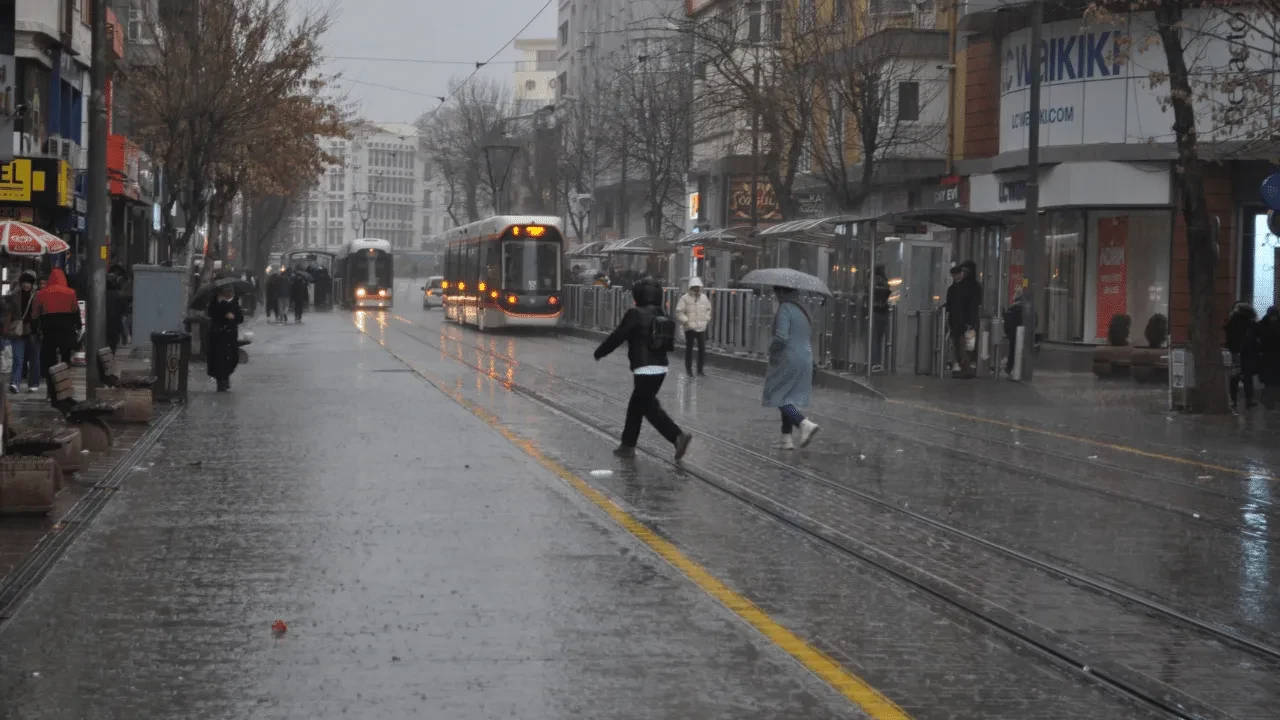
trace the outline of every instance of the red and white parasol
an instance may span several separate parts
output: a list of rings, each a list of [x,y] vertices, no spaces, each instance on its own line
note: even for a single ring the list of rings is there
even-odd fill
[[[70,250],[69,244],[55,235],[33,225],[17,221],[0,221],[0,251],[15,256],[40,256],[48,254],[60,254]]]

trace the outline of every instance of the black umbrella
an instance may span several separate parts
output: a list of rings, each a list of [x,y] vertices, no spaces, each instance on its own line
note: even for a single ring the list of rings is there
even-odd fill
[[[248,295],[253,293],[255,289],[251,282],[240,279],[227,277],[218,279],[200,288],[188,306],[192,309],[201,309],[208,306],[215,294],[226,288],[232,288],[237,295]]]

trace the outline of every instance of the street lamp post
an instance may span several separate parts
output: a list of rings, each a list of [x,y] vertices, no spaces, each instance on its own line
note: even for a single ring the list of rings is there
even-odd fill
[[[499,132],[490,138],[483,147],[489,179],[494,192],[495,214],[500,215],[507,211],[505,200],[505,186],[516,154],[520,148],[503,133]]]

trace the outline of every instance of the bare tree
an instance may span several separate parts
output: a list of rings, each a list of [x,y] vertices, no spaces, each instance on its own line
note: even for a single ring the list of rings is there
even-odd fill
[[[655,237],[683,230],[683,225],[679,219],[688,164],[690,114],[692,110],[687,82],[687,53],[681,51],[681,43],[676,39],[664,53],[641,56],[625,66],[616,68],[612,92],[604,96],[608,111],[602,118],[607,137],[613,138],[613,156],[624,158],[632,179],[643,184],[645,191],[645,233]]]
[[[783,216],[793,216],[798,208],[793,192],[801,158],[811,136],[819,75],[801,37],[812,30],[812,19],[805,10],[813,5],[776,0],[715,7],[689,22],[680,17],[672,19],[691,37],[696,99],[694,121],[695,143],[719,137],[722,148],[730,155],[752,157],[757,166],[757,173],[772,186]]]
[[[450,100],[435,111],[424,115],[418,122],[428,156],[440,168],[442,177],[451,194],[448,211],[455,223],[472,222],[481,219],[481,208],[493,206],[494,191],[487,169],[484,146],[503,133],[512,105],[510,92],[502,83],[489,79],[475,79],[462,86],[458,80],[452,84]],[[463,204],[459,212],[454,211],[454,196]]]
[[[591,200],[584,204],[580,199],[589,197],[595,187],[602,146],[605,142],[605,136],[599,116],[600,112],[594,105],[578,101],[567,101],[559,106],[561,146],[557,166],[559,202],[566,208],[572,231],[579,244],[585,243],[589,224]]]
[[[138,67],[131,81],[135,102],[134,122],[139,138],[153,153],[164,171],[168,205],[162,214],[172,249],[185,252],[200,223],[213,220],[215,232],[240,186],[255,178],[276,177],[320,164],[325,158],[314,137],[343,134],[344,107],[324,93],[329,79],[318,72],[322,59],[320,41],[332,24],[332,15],[326,10],[298,12],[290,0],[190,0],[172,11],[151,19],[156,63]],[[185,228],[177,237],[169,212],[175,203],[183,210]],[[287,165],[284,169],[266,167],[272,160]],[[289,153],[272,152],[274,147],[288,147]]]
[[[1235,157],[1267,159],[1275,156],[1280,119],[1274,111],[1280,90],[1275,69],[1280,1],[1262,0],[1245,7],[1226,7],[1211,3],[1189,3],[1178,0],[1140,0],[1120,7],[1094,1],[1085,8],[1086,22],[1120,26],[1124,40],[1115,51],[1117,62],[1124,58],[1145,72],[1152,88],[1168,88],[1160,109],[1170,119],[1169,132],[1142,139],[1154,145],[1172,144],[1177,156],[1174,164],[1175,186],[1187,244],[1186,273],[1191,306],[1186,338],[1194,360],[1194,388],[1189,394],[1189,408],[1194,411],[1220,413],[1228,410],[1224,386],[1226,372],[1219,353],[1221,308],[1216,307],[1219,240],[1206,189],[1207,163]]]
[[[889,180],[881,172],[882,163],[891,159],[942,158],[946,151],[945,125],[948,82],[945,69],[938,69],[939,58],[946,58],[948,38],[946,31],[919,30],[886,24],[873,14],[857,25],[833,14],[825,27],[816,27],[799,39],[807,60],[816,68],[818,108],[801,169],[821,180],[842,210],[856,210],[877,187]]]

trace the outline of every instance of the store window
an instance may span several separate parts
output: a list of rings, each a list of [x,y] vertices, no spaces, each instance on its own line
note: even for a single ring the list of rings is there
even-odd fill
[[[1104,343],[1112,316],[1124,314],[1131,317],[1131,342],[1141,342],[1143,331],[1153,314],[1168,315],[1172,216],[1168,210],[1138,211],[1069,211],[1049,211],[1042,215],[1043,263],[1037,316],[1039,337],[1048,342]],[[1022,285],[1025,257],[1023,222],[1009,228],[1006,304]]]
[[[1172,217],[1170,211],[1150,211],[1090,212],[1088,221],[1090,260],[1093,273],[1085,296],[1091,306],[1086,338],[1104,343],[1111,318],[1115,315],[1124,314],[1131,317],[1131,343],[1145,342],[1143,333],[1151,317],[1158,314],[1168,317]]]
[[[1260,209],[1249,209],[1244,214],[1244,235],[1241,251],[1240,300],[1252,304],[1261,316],[1267,308],[1277,304],[1277,282],[1276,271],[1280,264],[1276,261],[1280,252],[1280,239],[1269,230],[1267,213]]]

